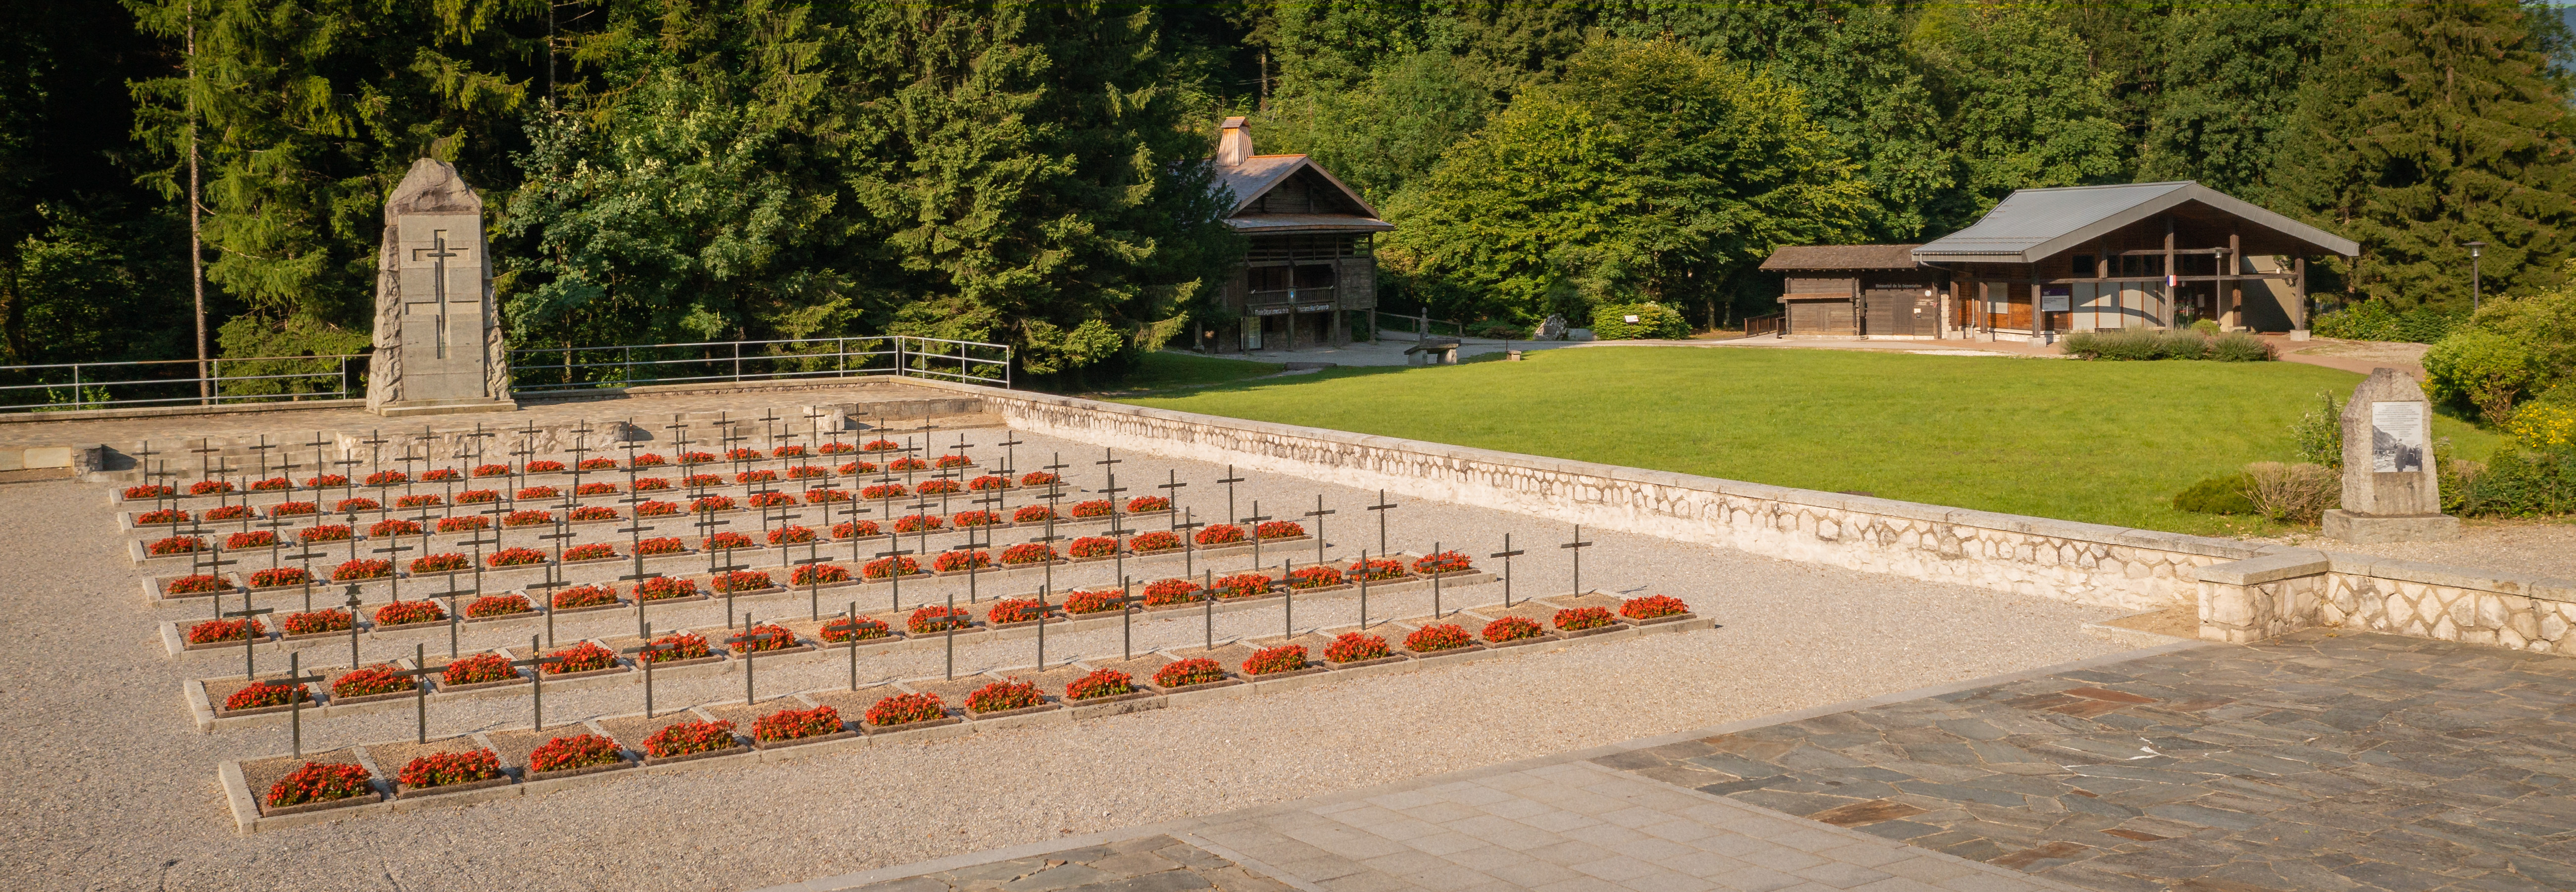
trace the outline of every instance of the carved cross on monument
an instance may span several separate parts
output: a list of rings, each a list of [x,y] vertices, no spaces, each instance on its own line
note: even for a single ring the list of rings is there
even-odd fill
[[[437,328],[433,356],[438,359],[448,359],[449,325],[446,286],[446,260],[450,258],[464,258],[466,253],[450,249],[446,241],[448,230],[435,229],[432,236],[433,246],[427,249],[415,248],[411,251],[413,261],[428,259],[432,265],[432,293],[426,301],[406,300],[406,308],[425,303],[433,304]]]
[[[420,158],[386,199],[373,331],[374,352],[369,359],[368,408],[388,416],[511,409],[507,352],[491,297],[491,265],[485,249],[482,197],[463,181],[451,164]]]

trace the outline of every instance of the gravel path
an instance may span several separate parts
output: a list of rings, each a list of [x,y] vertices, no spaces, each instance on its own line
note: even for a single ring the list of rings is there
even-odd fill
[[[194,734],[179,695],[179,680],[224,671],[215,664],[164,659],[95,485],[51,481],[0,486],[0,531],[16,546],[0,567],[10,597],[0,611],[25,648],[0,665],[11,759],[0,772],[9,837],[0,847],[23,889],[573,889],[685,884],[750,887],[1277,801],[2107,653],[2117,648],[2077,631],[2112,610],[1780,561],[1625,534],[1588,534],[1586,588],[1679,595],[1722,629],[1544,651],[1436,670],[1100,720],[850,751],[799,762],[604,782],[552,794],[237,837],[214,777],[217,761],[282,752],[283,727]],[[1566,591],[1565,525],[1447,503],[1407,502],[1391,516],[1390,545],[1419,552],[1439,541],[1478,554],[1497,550],[1507,530],[1530,556],[1515,563],[1521,595]],[[1367,493],[1274,475],[1253,475],[1237,492],[1239,512],[1302,513],[1324,494],[1334,553],[1377,547]],[[1219,467],[1130,456],[1119,475],[1133,495],[1175,468],[1190,485],[1178,501],[1206,515],[1225,511]],[[412,715],[399,709],[306,723],[308,748],[408,738]],[[524,726],[528,701],[516,696],[448,703],[433,710],[433,735]],[[640,687],[549,691],[550,722],[639,710]],[[661,704],[739,700],[742,679],[727,675],[660,685]],[[759,675],[765,691],[843,684],[844,664],[829,661]],[[1138,646],[1184,646],[1200,637],[1196,616],[1139,622]],[[1048,637],[1049,655],[1116,655],[1116,628]],[[1026,664],[1029,640],[961,648],[960,669]],[[878,657],[865,667],[883,677],[939,673],[936,650]],[[1347,622],[1354,598],[1299,600],[1299,625]],[[1219,636],[1275,634],[1279,617],[1260,611],[1219,616]],[[1372,598],[1372,612],[1395,617],[1428,610],[1428,591]],[[1096,448],[1064,445],[1077,484],[1096,487]],[[467,648],[525,643],[519,628],[468,637]],[[409,654],[410,645],[374,644],[367,660]],[[1023,434],[1022,460],[1059,445]],[[1499,585],[1455,593],[1468,603],[1498,598]],[[693,622],[722,622],[719,601]]]
[[[2452,541],[2367,544],[2356,544],[2315,536],[2292,537],[2287,544],[2320,549],[2466,567],[2525,573],[2576,580],[2576,522],[2479,521],[2463,524],[2461,538]]]

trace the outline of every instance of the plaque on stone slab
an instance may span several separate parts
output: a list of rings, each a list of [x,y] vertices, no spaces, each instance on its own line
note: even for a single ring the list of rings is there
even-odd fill
[[[510,397],[507,347],[492,293],[490,260],[482,223],[483,201],[449,163],[426,158],[416,161],[385,204],[372,356],[369,370],[368,409],[387,416],[515,409]]]
[[[2433,454],[2430,403],[2415,381],[2393,369],[2379,368],[2357,387],[2340,416],[2344,438],[2341,507],[2324,512],[2321,530],[2327,537],[2353,543],[2446,540],[2458,536],[2458,518],[2442,515],[2436,460]]]

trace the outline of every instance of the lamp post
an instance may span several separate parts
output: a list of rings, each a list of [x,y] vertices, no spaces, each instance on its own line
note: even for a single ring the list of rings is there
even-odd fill
[[[2479,241],[2471,241],[2462,243],[2470,249],[2472,260],[2472,312],[2475,313],[2480,303],[2481,280],[2480,271],[2480,259],[2485,242]]]

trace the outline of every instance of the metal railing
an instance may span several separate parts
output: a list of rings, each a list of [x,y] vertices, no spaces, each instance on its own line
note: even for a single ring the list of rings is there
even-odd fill
[[[511,349],[513,389],[517,393],[619,388],[643,385],[896,375],[995,385],[1008,389],[1011,385],[1012,348],[1008,345],[908,336],[879,336]]]
[[[206,374],[198,376],[196,359],[0,366],[0,381],[25,381],[0,385],[0,412],[66,411],[180,404],[236,404],[283,400],[345,399],[363,391],[366,354],[233,358],[209,359]],[[26,395],[39,396],[39,400],[19,399]]]

